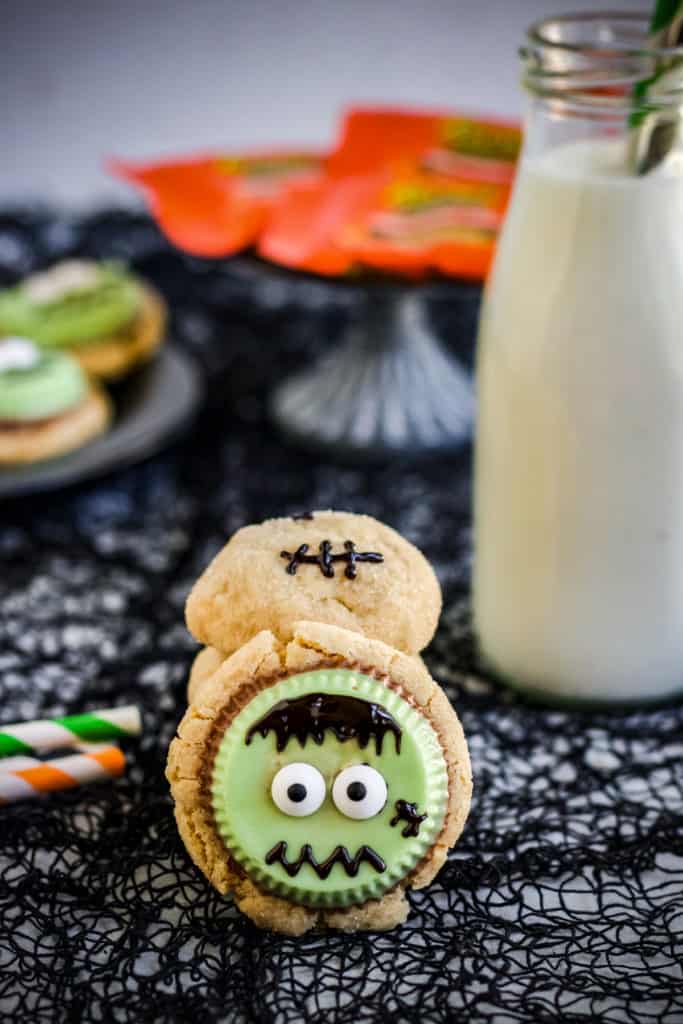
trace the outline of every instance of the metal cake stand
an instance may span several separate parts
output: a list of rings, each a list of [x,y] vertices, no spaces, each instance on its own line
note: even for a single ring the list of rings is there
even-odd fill
[[[470,438],[475,414],[471,373],[446,346],[433,325],[428,309],[433,302],[465,304],[468,337],[453,339],[473,348],[474,340],[472,328],[480,300],[480,288],[473,284],[442,278],[413,283],[391,278],[356,277],[345,279],[329,279],[287,270],[251,257],[237,257],[243,265],[247,260],[252,273],[260,266],[262,272],[301,283],[307,281],[357,293],[359,311],[346,328],[335,349],[275,387],[270,399],[270,415],[285,437],[298,444],[361,461],[397,456],[418,457],[455,450]],[[456,318],[452,329],[463,331]]]

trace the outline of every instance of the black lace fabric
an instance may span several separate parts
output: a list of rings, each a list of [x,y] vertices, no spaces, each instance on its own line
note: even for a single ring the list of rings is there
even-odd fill
[[[32,209],[0,217],[0,276],[4,282],[61,255],[77,252],[128,258],[159,285],[172,303],[174,336],[201,360],[211,381],[210,405],[187,440],[143,466],[68,492],[7,504],[0,514],[0,716],[4,723],[132,702],[143,708],[144,737],[125,744],[129,767],[121,780],[0,808],[0,1015],[11,1022],[335,1022],[580,1022],[678,1024],[683,1018],[683,710],[680,705],[647,710],[582,713],[531,706],[477,673],[467,603],[470,552],[469,453],[421,467],[352,468],[283,447],[265,424],[262,397],[270,383],[310,354],[354,310],[345,292],[270,276],[246,262],[230,267],[183,258],[168,248],[145,217],[110,212],[73,224]],[[412,913],[404,928],[385,934],[310,934],[296,940],[260,931],[215,892],[192,865],[177,834],[164,772],[166,749],[184,709],[187,672],[196,648],[183,625],[183,603],[191,584],[232,531],[250,520],[332,506],[368,512],[389,522],[422,548],[438,570],[446,595],[444,616],[426,660],[458,710],[469,740],[475,781],[473,808],[464,834],[434,884],[410,898]],[[433,309],[465,352],[470,353],[477,298],[469,293],[453,307]]]

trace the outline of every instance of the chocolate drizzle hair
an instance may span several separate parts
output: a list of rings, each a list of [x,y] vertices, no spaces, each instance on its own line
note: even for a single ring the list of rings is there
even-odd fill
[[[345,846],[337,846],[329,856],[322,862],[317,861],[310,844],[306,844],[302,847],[298,858],[293,861],[288,861],[286,855],[288,842],[280,841],[266,854],[265,860],[268,865],[279,862],[290,877],[295,877],[306,862],[315,870],[321,880],[325,880],[329,875],[335,864],[340,863],[349,877],[356,877],[362,861],[369,863],[376,871],[380,873],[386,870],[386,863],[371,847],[364,845],[360,847],[353,858]]]
[[[355,738],[363,749],[374,737],[376,753],[380,756],[385,735],[388,731],[394,735],[396,753],[400,754],[402,729],[392,715],[378,704],[351,696],[314,693],[297,698],[281,700],[248,729],[245,742],[248,746],[256,733],[264,738],[273,730],[277,739],[277,751],[282,752],[294,735],[303,749],[309,737],[320,746],[323,742],[325,731],[330,730],[341,743]]]
[[[420,826],[423,821],[427,819],[427,814],[419,814],[417,804],[400,799],[395,802],[396,813],[390,822],[390,826],[395,826],[401,821],[407,822],[401,833],[403,837],[418,837]]]

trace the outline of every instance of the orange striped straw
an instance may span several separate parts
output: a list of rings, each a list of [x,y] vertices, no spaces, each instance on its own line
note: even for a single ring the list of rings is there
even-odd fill
[[[42,762],[36,758],[22,757],[8,758],[0,762],[0,805],[14,802],[18,800],[35,798],[49,792],[73,788],[90,782],[103,781],[120,776],[125,769],[126,761],[123,753],[116,745]]]

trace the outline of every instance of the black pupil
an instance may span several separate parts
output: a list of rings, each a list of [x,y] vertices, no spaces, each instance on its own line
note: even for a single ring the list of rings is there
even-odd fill
[[[298,803],[304,801],[307,795],[306,787],[301,783],[293,783],[288,787],[287,792],[288,798],[294,803]]]
[[[347,789],[347,795],[349,799],[355,802],[359,802],[365,798],[367,794],[366,786],[361,781],[355,781],[350,783]]]

